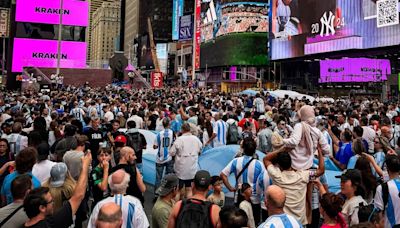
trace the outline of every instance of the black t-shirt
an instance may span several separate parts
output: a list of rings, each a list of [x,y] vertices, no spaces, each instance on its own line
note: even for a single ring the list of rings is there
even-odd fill
[[[48,216],[46,219],[39,222],[32,226],[25,226],[23,227],[30,228],[67,228],[73,224],[72,209],[70,204],[68,200],[62,207],[55,213],[51,216]]]
[[[151,114],[153,115],[149,116],[149,119],[151,122],[148,128],[150,129],[148,130],[155,130],[156,128],[156,122],[159,117],[159,116],[155,114]]]
[[[104,141],[103,133],[100,129],[96,130],[92,128],[89,128],[86,133],[86,134],[89,139],[90,144],[90,148],[92,155],[93,158],[97,160],[97,153],[99,149],[99,144]]]
[[[127,189],[126,194],[131,195],[139,199],[142,203],[143,205],[144,201],[144,198],[142,193],[139,188],[137,184],[136,175],[136,166],[134,165],[123,164],[119,164],[117,165],[111,169],[110,175],[114,172],[120,169],[124,169],[125,172],[129,174],[130,174],[130,181]]]

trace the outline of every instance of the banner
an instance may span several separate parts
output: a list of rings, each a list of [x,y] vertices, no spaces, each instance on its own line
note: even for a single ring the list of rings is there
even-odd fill
[[[275,60],[293,58],[322,53],[332,52],[355,49],[367,49],[397,45],[400,43],[399,4],[399,0],[323,0],[305,0],[289,1],[271,0],[270,35],[270,49],[271,59]]]
[[[151,84],[152,88],[162,88],[163,86],[163,73],[161,72],[152,72],[151,75]]]
[[[88,26],[89,20],[89,4],[87,1],[69,0],[63,0],[63,10],[61,10],[60,0],[16,0],[16,22],[28,22],[50,24],[60,24],[60,15],[62,12],[63,16],[62,21],[63,25],[80,26],[84,27]]]
[[[379,59],[357,58],[346,58],[348,59],[330,60],[324,60],[320,61],[320,83],[341,82],[377,82],[386,81],[389,74],[391,74],[391,70],[390,61],[385,59]]]
[[[0,37],[8,37],[9,35],[9,9],[4,8],[0,8]]]
[[[172,39],[174,40],[178,40],[179,38],[179,20],[182,15],[183,17],[183,14],[184,0],[173,0],[173,4],[172,21]]]
[[[179,21],[179,40],[191,40],[193,37],[193,19],[192,15],[184,15],[186,16],[181,16]]]
[[[57,60],[58,54],[57,50],[58,46],[58,41],[52,40],[43,40],[31,39],[15,38],[14,43],[12,63],[12,72],[22,72],[24,67],[44,67],[55,68],[57,65]],[[86,67],[86,55],[87,45],[85,42],[81,42],[61,41],[61,59],[60,64],[61,68],[79,68],[81,69]]]
[[[194,62],[193,67],[194,65],[194,70],[198,70],[200,67],[200,57],[201,31],[201,0],[195,0],[196,2],[194,22],[195,24],[195,31],[194,50]]]

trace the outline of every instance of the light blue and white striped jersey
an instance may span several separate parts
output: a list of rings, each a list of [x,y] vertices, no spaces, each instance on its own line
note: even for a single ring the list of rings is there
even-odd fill
[[[100,210],[103,205],[107,203],[113,202],[120,206],[122,211],[122,218],[123,220],[122,227],[130,228],[143,227],[148,227],[150,226],[147,218],[141,203],[138,199],[134,197],[129,195],[124,195],[118,194],[111,197],[104,199],[96,204],[95,208],[93,210],[88,224],[88,228],[96,228],[96,221]]]
[[[400,224],[400,196],[399,198],[400,190],[400,178],[390,180],[387,182],[388,186],[389,194],[388,201],[385,212],[385,227],[392,227],[395,225]],[[376,192],[374,200],[374,206],[379,209],[383,211],[383,202],[382,187],[383,186],[379,185],[376,190]]]
[[[265,191],[271,184],[272,186],[272,180],[269,176],[267,171],[265,170],[263,170],[261,174],[259,176],[257,180],[256,189],[256,193],[260,196],[261,204],[262,209],[267,210],[264,199],[265,199]]]
[[[156,161],[157,163],[162,164],[171,160],[173,158],[169,155],[169,151],[174,141],[174,135],[172,130],[170,129],[166,129],[161,131],[156,135],[156,141],[155,139],[154,145],[158,146],[158,151],[156,157]]]
[[[248,183],[252,188],[252,193],[251,200],[253,204],[259,204],[260,202],[260,198],[256,191],[256,187],[258,178],[265,169],[263,163],[258,160],[254,159],[248,167],[242,174],[239,178],[237,188],[239,185],[239,187],[244,183]],[[244,155],[244,156],[237,158],[233,159],[222,171],[222,173],[229,177],[230,174],[238,175],[245,166],[251,159],[252,157]]]
[[[223,120],[219,120],[213,124],[213,130],[216,135],[217,135],[214,142],[214,147],[222,146],[226,145],[227,140],[228,126]]]
[[[77,107],[77,108],[72,109],[70,113],[70,115],[72,115],[78,120],[83,121],[84,114],[85,114],[82,108]]]
[[[93,117],[91,116],[96,117],[100,116],[99,115],[98,112],[96,108],[96,106],[89,106],[88,108],[87,117]]]
[[[282,214],[278,215],[273,215],[268,218],[265,222],[258,226],[258,228],[300,228],[304,227],[292,216],[287,214]]]

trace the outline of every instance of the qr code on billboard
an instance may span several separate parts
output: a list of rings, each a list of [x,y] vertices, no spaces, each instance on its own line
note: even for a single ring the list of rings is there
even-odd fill
[[[398,12],[399,1],[397,0],[381,0],[377,1],[377,28],[382,27],[394,25],[399,24],[399,10]]]

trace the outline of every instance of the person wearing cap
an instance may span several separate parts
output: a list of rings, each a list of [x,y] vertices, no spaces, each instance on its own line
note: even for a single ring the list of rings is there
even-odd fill
[[[51,168],[57,163],[51,161],[48,159],[49,155],[50,148],[47,142],[42,142],[42,143],[38,145],[37,149],[38,153],[38,159],[37,163],[33,166],[32,173],[33,175],[37,177],[42,184],[46,182],[50,177],[50,172]]]
[[[28,174],[32,179],[32,181],[34,188],[39,188],[41,185],[40,181],[31,173],[31,171],[37,159],[37,150],[32,147],[28,147],[20,152],[17,156],[15,160],[15,171],[7,175],[4,180],[3,184],[1,187],[1,194],[2,200],[1,200],[3,205],[13,203],[13,198],[11,192],[11,184],[14,179],[19,176],[24,174]]]
[[[400,190],[400,158],[395,154],[388,154],[385,161],[390,181],[380,185],[377,187],[374,199],[374,204],[375,208],[380,209],[378,210],[384,211],[385,217],[385,227],[393,227],[400,224],[400,196],[399,198]],[[391,199],[385,202],[384,195],[384,191],[386,191],[387,199]],[[386,185],[386,188],[383,186]]]
[[[145,213],[142,205],[138,198],[127,194],[127,188],[128,188],[131,176],[121,168],[113,173],[108,177],[108,182],[111,192],[111,196],[104,199],[97,203],[93,210],[88,223],[88,228],[95,228],[97,218],[99,217],[99,212],[102,207],[107,203],[114,202],[121,207],[123,220],[122,227],[132,227],[145,228],[149,227],[149,223]]]
[[[109,202],[111,203],[104,204],[101,208],[99,212],[99,214],[95,224],[96,228],[121,228],[123,223],[122,216],[122,211],[120,206],[113,202]]]
[[[258,120],[259,120],[259,123],[260,129],[257,135],[258,146],[258,150],[259,150],[264,153],[270,152],[272,149],[271,137],[272,135],[272,130],[270,129],[271,125],[266,116],[265,115],[261,115]]]
[[[107,179],[108,181],[109,172],[109,168],[110,164],[109,163],[111,159],[111,149],[109,148],[100,148],[98,152],[97,158],[99,162],[99,164],[91,171],[90,178],[89,178],[93,196],[93,199],[92,208],[100,201],[109,195],[108,186]]]
[[[157,188],[156,193],[159,196],[155,204],[152,209],[152,228],[163,228],[168,226],[168,221],[170,213],[171,213],[175,198],[179,191],[179,181],[178,177],[174,174],[168,174],[164,176],[164,177],[159,188]]]
[[[341,180],[340,184],[341,188],[341,193],[347,198],[342,208],[342,213],[347,224],[350,226],[358,224],[359,222],[358,216],[359,206],[362,205],[366,206],[367,204],[363,198],[366,194],[364,186],[362,180],[362,176],[360,170],[354,169],[348,169],[343,172],[341,176],[336,176],[336,178],[340,178]]]
[[[88,180],[89,166],[91,163],[91,154],[89,153],[82,158],[82,171],[80,175],[72,196],[56,213],[54,210],[54,200],[47,187],[42,187],[30,191],[24,200],[24,209],[29,219],[24,225],[26,227],[68,227],[73,224],[73,217],[76,213],[85,195]],[[75,224],[76,227],[82,224]]]
[[[71,176],[68,171],[68,169],[65,163],[57,163],[50,169],[50,177],[43,185],[43,187],[48,187],[49,191],[52,196],[54,201],[54,206],[53,204],[54,211],[58,211],[62,206],[65,201],[69,200],[72,195],[76,185],[75,180]]]
[[[114,147],[112,147],[111,159],[111,163],[112,167],[116,166],[118,164],[120,157],[120,150],[124,147],[126,146],[127,142],[127,137],[124,135],[117,135],[114,141]]]
[[[162,122],[164,130],[156,134],[156,138],[154,142],[153,148],[158,150],[156,156],[156,173],[155,190],[157,190],[160,184],[164,171],[165,169],[165,174],[173,173],[173,161],[171,156],[169,153],[175,139],[173,131],[170,128],[170,122],[169,118],[163,118]],[[155,197],[157,197],[157,192],[155,192]]]
[[[179,185],[180,189],[184,192],[180,197],[188,197],[192,194],[191,183],[198,169],[198,158],[200,154],[203,145],[199,139],[195,136],[191,134],[189,122],[182,125],[182,135],[176,139],[169,152],[169,156],[175,157],[174,170],[180,181]]]
[[[220,208],[216,205],[209,202],[205,202],[206,200],[206,195],[209,190],[209,188],[211,181],[211,177],[208,171],[200,170],[196,172],[192,185],[193,193],[191,197],[186,200],[181,200],[177,202],[174,206],[170,215],[168,224],[168,228],[173,228],[177,227],[182,226],[182,221],[186,221],[192,218],[184,218],[181,211],[185,210],[185,207],[190,207],[190,204],[201,204],[206,207],[207,207],[207,211],[211,211],[208,215],[209,226],[216,227],[218,223],[219,217]],[[198,223],[202,221],[193,221],[191,222]],[[189,214],[191,212],[185,211]],[[196,213],[195,211],[191,213]]]

